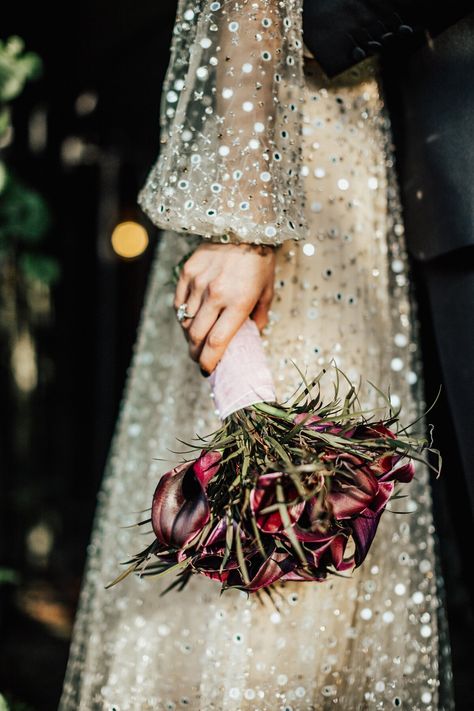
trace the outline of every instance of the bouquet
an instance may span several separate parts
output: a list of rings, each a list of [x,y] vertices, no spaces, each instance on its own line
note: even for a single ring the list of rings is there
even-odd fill
[[[331,575],[347,575],[364,562],[388,503],[403,496],[400,489],[414,478],[416,459],[424,462],[440,475],[441,457],[424,435],[409,434],[409,430],[425,413],[407,427],[400,427],[399,410],[393,412],[390,396],[368,381],[386,401],[387,417],[375,419],[376,408],[369,411],[361,409],[357,390],[341,369],[335,366],[334,395],[329,401],[322,400],[320,382],[327,371],[325,367],[309,382],[295,363],[302,382],[289,403],[277,403],[272,378],[256,323],[249,318],[234,336],[209,380],[222,425],[207,437],[197,437],[188,445],[193,455],[162,475],[154,492],[149,517],[133,526],[150,524],[155,538],[146,548],[123,563],[129,567],[106,587],[111,587],[134,571],[141,576],[177,574],[161,596],[173,588],[181,590],[195,573],[220,582],[220,593],[230,588],[269,595],[277,581],[323,582]],[[424,449],[437,455],[436,466],[423,459]],[[347,383],[347,393],[340,397],[342,381]]]

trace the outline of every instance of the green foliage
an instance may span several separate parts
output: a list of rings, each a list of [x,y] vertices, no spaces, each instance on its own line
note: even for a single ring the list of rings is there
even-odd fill
[[[6,185],[7,181],[7,170],[5,165],[3,161],[0,161],[0,196]]]
[[[0,193],[0,258],[2,253],[12,258],[27,280],[36,280],[48,285],[56,283],[60,276],[60,266],[56,259],[37,250],[49,231],[52,222],[51,213],[42,197],[13,176],[9,174],[3,193]]]
[[[11,120],[11,115],[10,108],[5,105],[0,108],[0,137],[4,135],[9,127]]]
[[[9,175],[3,192],[0,196],[0,250],[7,248],[13,239],[30,246],[38,244],[43,239],[51,224],[51,216],[44,200],[37,192],[29,188],[13,176]]]
[[[5,41],[0,41],[0,102],[5,103],[13,100],[21,93],[27,80],[34,79],[41,75],[42,69],[42,63],[40,58],[35,52],[24,52],[24,41],[19,37],[14,35],[10,37]]]
[[[10,568],[0,567],[0,585],[6,584],[8,583],[13,584],[17,584],[19,580],[19,576],[17,572]],[[1,694],[0,697],[0,711],[2,711],[1,700]]]
[[[53,285],[59,280],[60,274],[60,266],[56,259],[46,255],[24,252],[19,259],[19,265],[26,278],[36,280],[48,285]]]
[[[0,693],[0,711],[34,711],[33,707],[23,702],[17,700],[11,699],[9,695],[6,697]]]
[[[45,238],[51,226],[51,214],[44,200],[39,193],[22,183],[8,168],[5,161],[0,161],[0,256],[13,263],[22,273],[26,280],[39,281],[50,286],[60,278],[60,268],[58,262],[52,257],[37,251],[38,246]],[[11,112],[8,104],[21,93],[27,80],[36,79],[42,73],[42,63],[40,57],[33,52],[24,52],[24,41],[19,36],[11,36],[5,41],[0,41],[0,139],[9,131],[11,120]]]

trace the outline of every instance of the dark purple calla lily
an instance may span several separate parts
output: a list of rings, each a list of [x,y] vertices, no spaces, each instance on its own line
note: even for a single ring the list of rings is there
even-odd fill
[[[295,569],[285,574],[281,579],[283,581],[296,581],[305,582],[303,581],[312,582],[321,582],[327,578],[327,572],[323,569],[311,569],[295,568]]]
[[[379,489],[370,506],[360,515],[354,518],[350,523],[356,548],[355,555],[356,566],[360,566],[367,554],[376,533],[381,516],[393,492],[395,481],[406,483],[411,481],[415,473],[415,468],[413,460],[401,463],[402,455],[398,454],[386,453],[369,466],[374,471],[382,475],[378,477]]]
[[[206,548],[210,548],[212,546],[216,544],[222,544],[225,539],[228,524],[225,518],[222,518],[216,523],[214,527],[210,532],[204,544]],[[236,522],[233,522],[235,525],[236,527]]]
[[[297,567],[297,562],[294,557],[288,551],[278,550],[274,545],[269,552],[265,559],[257,549],[253,548],[248,556],[246,554],[246,564],[249,577],[249,582],[246,583],[242,574],[240,567],[236,565],[229,568],[226,563],[226,570],[221,574],[215,572],[203,571],[207,576],[226,582],[229,586],[236,586],[250,592],[255,592],[262,588],[270,585],[278,580],[282,579]]]
[[[162,476],[156,488],[152,502],[151,521],[154,533],[159,541],[166,546],[181,547],[185,545],[199,532],[209,519],[210,511],[206,491],[207,485],[212,477],[218,472],[221,452],[210,452],[206,454],[203,449],[201,456],[194,462],[184,462]]]
[[[354,555],[356,568],[360,566],[364,560],[375,536],[383,509],[376,512],[368,510],[361,515],[352,520],[350,524],[355,545],[355,551]]]
[[[239,569],[239,563],[235,557],[230,556],[223,568],[222,571],[220,570],[223,558],[223,555],[211,554],[201,554],[194,560],[194,564],[201,574],[212,579],[222,582],[226,582],[232,570]]]
[[[261,513],[263,509],[277,503],[276,485],[279,481],[284,488],[285,501],[291,501],[297,498],[297,490],[286,475],[281,472],[272,472],[260,476],[255,487],[250,494],[250,505],[258,526],[263,531],[269,533],[275,533],[281,531],[285,525],[283,521],[279,510],[277,509],[268,513]],[[288,516],[291,523],[297,521],[301,515],[305,506],[305,501],[300,501],[287,507]]]
[[[295,534],[302,545],[303,550],[307,556],[308,563],[316,568],[320,568],[324,565],[333,565],[334,568],[339,571],[347,570],[353,566],[354,562],[352,557],[346,560],[344,558],[345,551],[349,538],[350,530],[346,531],[335,528],[325,532],[316,530],[314,531],[308,531],[297,524],[292,527]]]
[[[385,482],[379,482],[377,494],[367,508],[376,513],[380,511],[385,508],[393,493],[394,483],[390,481]]]
[[[242,542],[243,553],[250,579],[247,584],[244,579],[234,551],[228,558],[222,570],[220,569],[225,553],[225,541],[227,525],[226,520],[221,520],[206,539],[206,544],[199,556],[194,558],[194,564],[199,568],[199,572],[210,578],[233,586],[237,586],[249,592],[254,592],[273,583],[295,568],[299,562],[287,551],[277,550],[273,542],[270,546],[267,559],[263,557],[257,545],[249,543],[249,537],[243,530],[239,529]],[[237,535],[237,523],[233,521],[234,535]]]
[[[222,457],[222,453],[219,451],[208,451],[202,450],[200,457],[194,462],[193,468],[196,475],[204,489],[206,488],[209,482],[219,470]]]
[[[310,531],[297,524],[295,524],[292,528],[298,540],[305,543],[314,543],[320,545],[324,544],[332,540],[335,534],[331,531],[326,532],[318,530]]]
[[[249,583],[243,585],[244,589],[250,592],[254,592],[262,588],[270,585],[281,579],[287,574],[295,569],[297,563],[293,556],[285,551],[275,549],[271,554],[259,567],[257,571],[252,577]]]
[[[361,513],[368,507],[377,495],[379,490],[379,483],[374,475],[360,468],[352,470],[350,479],[344,479],[338,476],[333,477],[327,499],[331,507],[334,518],[338,520],[348,518]]]
[[[240,568],[235,553],[231,553],[221,571],[220,569],[226,552],[226,536],[228,525],[227,519],[222,517],[216,524],[207,537],[204,545],[198,554],[193,556],[193,564],[198,570],[206,576],[222,582],[226,581],[231,571]],[[252,557],[258,549],[256,545],[248,546],[249,538],[246,532],[238,528],[237,521],[231,521],[235,536],[239,533],[242,544],[244,559],[246,560]]]
[[[337,570],[342,571],[353,567],[355,559],[344,560],[344,553],[350,533],[344,533],[337,529],[327,532],[320,531],[317,525],[317,514],[320,510],[319,501],[314,497],[307,501],[301,501],[287,507],[288,515],[292,525],[291,530],[299,541],[310,569],[296,569],[302,564],[295,552],[291,557],[294,562],[294,569],[287,571],[288,579],[321,579],[323,565],[331,565]],[[285,497],[287,501],[297,498],[297,492],[289,479],[279,472],[259,476],[257,485],[250,495],[250,503],[260,531],[284,538],[287,545],[291,549],[291,536],[284,529],[284,523],[278,510],[262,515],[261,510],[276,502],[276,482],[285,482]],[[379,487],[377,480],[371,473],[361,472],[358,484],[353,486],[351,491],[352,497],[346,496],[351,506],[349,514],[349,503],[340,501],[338,491],[334,495],[334,506],[348,516],[365,509],[376,497]],[[306,525],[311,525],[314,531],[299,525],[299,521],[304,519]],[[365,491],[362,487],[363,500],[361,501],[361,488],[365,483]],[[352,465],[356,460],[349,455]],[[271,570],[275,573],[274,567],[270,566]],[[354,509],[354,499],[357,504]],[[341,497],[347,495],[340,493]],[[358,465],[362,460],[357,460]]]
[[[332,564],[337,571],[342,572],[351,569],[354,565],[354,557],[352,556],[348,559],[344,559],[344,556],[349,538],[345,533],[340,533],[335,535],[331,543],[330,551]]]
[[[382,463],[382,474],[379,478],[380,481],[388,481],[395,480],[403,483],[407,483],[411,482],[415,474],[415,465],[413,460],[402,462],[402,456],[398,454],[390,454],[382,459],[386,460]],[[370,468],[375,472],[375,467],[373,463]]]
[[[352,437],[355,439],[390,438],[394,439],[396,437],[395,433],[383,424],[379,422],[379,423],[368,424],[364,423],[355,426]]]
[[[229,525],[226,518],[221,518],[215,525],[208,535],[204,543],[203,548],[203,552],[217,552],[225,550],[227,530]],[[250,539],[249,535],[244,530],[238,526],[237,522],[233,519],[232,524],[234,540],[238,532],[242,544],[245,545]]]

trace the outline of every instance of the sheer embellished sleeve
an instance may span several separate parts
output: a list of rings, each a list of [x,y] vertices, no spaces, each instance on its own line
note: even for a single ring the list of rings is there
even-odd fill
[[[179,0],[172,40],[170,60],[164,83],[160,109],[160,153],[138,195],[138,203],[154,224],[163,229],[196,234],[217,241],[247,242],[278,245],[288,239],[301,240],[306,236],[302,174],[302,108],[304,84],[302,26],[302,0]]]

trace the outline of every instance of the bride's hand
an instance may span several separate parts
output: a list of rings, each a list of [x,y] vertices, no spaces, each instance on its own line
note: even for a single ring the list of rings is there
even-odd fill
[[[229,342],[250,314],[261,331],[268,321],[268,311],[273,297],[276,250],[273,246],[244,243],[215,243],[203,241],[184,264],[181,270],[174,300],[175,309],[182,303],[187,303],[187,312],[195,316],[181,321],[189,346],[190,355],[206,373],[211,373],[221,358]]]

